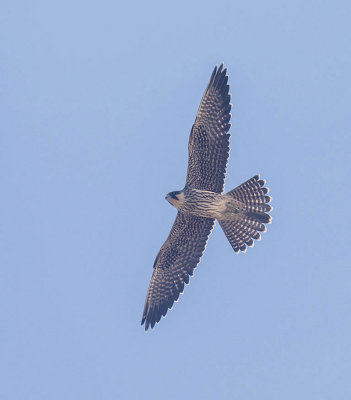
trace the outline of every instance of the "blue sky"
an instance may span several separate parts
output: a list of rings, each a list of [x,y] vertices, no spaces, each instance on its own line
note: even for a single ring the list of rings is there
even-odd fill
[[[350,1],[277,1],[159,2],[5,1],[1,3],[0,134],[1,215],[0,234],[0,375],[0,398],[9,400],[64,399],[187,399],[350,399],[351,319],[350,215],[349,211],[350,187]],[[217,225],[194,277],[179,301],[154,330],[145,333],[140,323],[144,301],[155,257],[175,218],[176,210],[164,200],[165,193],[183,188],[186,169],[188,136],[205,86],[215,65],[223,62],[228,69],[233,104],[231,149],[226,186],[228,191],[259,172],[266,180],[273,197],[273,222],[259,243],[245,254],[236,255]]]

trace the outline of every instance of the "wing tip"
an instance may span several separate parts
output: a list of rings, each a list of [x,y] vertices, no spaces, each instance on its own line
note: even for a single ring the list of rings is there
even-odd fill
[[[206,93],[211,87],[229,92],[230,87],[228,83],[227,67],[224,67],[224,63],[221,63],[219,67],[215,66],[210,78],[207,88]]]
[[[156,326],[155,325],[159,323],[161,319],[166,317],[167,315],[168,310],[172,310],[173,304],[172,302],[172,306],[166,305],[165,310],[155,309],[150,312],[142,317],[141,325],[145,324],[145,332],[148,331],[149,327],[152,329]]]
[[[171,297],[168,301],[168,303],[164,304],[163,309],[160,307],[152,307],[148,301],[144,308],[143,317],[142,315],[141,325],[145,324],[145,330],[146,332],[149,328],[153,329],[155,325],[156,325],[161,321],[162,317],[164,318],[168,315],[168,310],[172,310],[175,303],[179,301],[181,295],[184,293],[185,285],[190,285],[191,278],[194,274],[194,269],[188,275],[189,279],[188,283],[184,282],[185,284],[182,289],[182,290],[177,293],[173,298]]]

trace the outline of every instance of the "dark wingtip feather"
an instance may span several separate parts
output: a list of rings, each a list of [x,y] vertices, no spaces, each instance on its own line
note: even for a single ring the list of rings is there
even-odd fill
[[[145,308],[141,322],[141,325],[145,324],[145,330],[146,332],[149,328],[153,329],[156,324],[160,321],[162,316],[165,317],[168,311],[168,310],[172,309],[174,302],[178,300],[180,293],[176,293],[175,295],[173,294],[174,298],[171,296],[165,303],[155,307],[147,308],[146,304]],[[184,283],[183,285],[183,290],[184,288]]]
[[[206,92],[207,91],[212,87],[213,87],[219,90],[225,90],[229,91],[229,85],[227,84],[228,80],[227,72],[227,68],[223,68],[223,62],[219,67],[218,69],[216,65],[215,67],[210,78],[207,88]]]
[[[208,91],[208,88],[212,86],[214,80],[217,73],[217,66],[215,66],[210,78],[207,88]]]

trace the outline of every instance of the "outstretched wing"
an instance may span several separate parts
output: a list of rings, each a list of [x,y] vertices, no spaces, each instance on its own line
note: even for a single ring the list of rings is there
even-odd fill
[[[192,276],[195,268],[198,264],[203,253],[209,236],[214,224],[214,219],[195,216],[178,212],[177,216],[170,233],[167,239],[161,248],[156,258],[154,265],[154,270],[148,290],[141,324],[145,324],[145,331],[149,326],[154,327],[155,323],[159,322],[162,315],[165,316],[168,310],[172,308],[173,303],[177,300],[184,289],[184,283],[189,284],[189,276]]]
[[[202,190],[213,191],[219,193],[223,192],[227,161],[229,156],[229,133],[230,125],[231,109],[227,70],[221,65],[218,70],[215,67],[201,101],[196,118],[195,122],[192,128],[189,141],[189,158],[186,185]]]

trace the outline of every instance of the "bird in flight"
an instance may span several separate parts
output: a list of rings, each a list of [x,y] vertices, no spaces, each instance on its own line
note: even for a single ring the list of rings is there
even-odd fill
[[[188,147],[188,166],[185,187],[181,190],[168,193],[166,198],[178,211],[176,218],[169,235],[156,257],[153,267],[153,272],[146,298],[141,324],[145,324],[145,331],[154,327],[178,299],[193,273],[201,258],[210,234],[217,219],[235,253],[246,252],[247,246],[252,247],[255,240],[260,240],[260,232],[266,231],[265,224],[271,223],[271,216],[266,213],[273,209],[269,204],[271,197],[266,195],[269,190],[262,179],[257,175],[223,195],[227,161],[229,156],[229,147],[231,107],[227,71],[221,64],[219,68],[215,67],[201,101],[196,118],[191,130]]]

